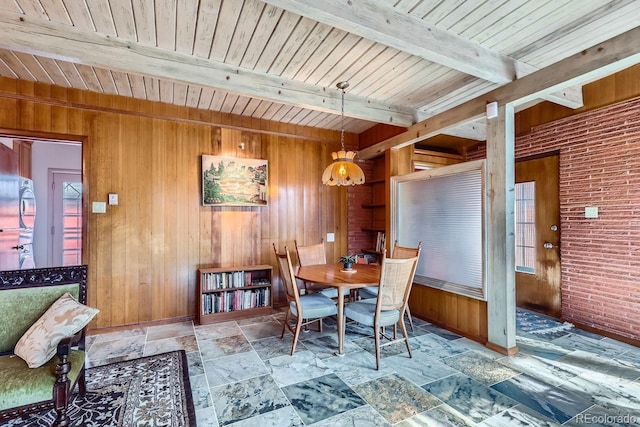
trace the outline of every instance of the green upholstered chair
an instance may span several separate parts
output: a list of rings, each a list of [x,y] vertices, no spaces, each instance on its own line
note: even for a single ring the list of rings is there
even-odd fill
[[[87,272],[86,266],[69,266],[71,267],[47,268],[0,272],[0,344],[0,424],[9,419],[19,417],[28,413],[55,409],[57,415],[53,426],[62,426],[71,424],[67,412],[68,403],[71,392],[77,384],[81,397],[85,392],[85,378],[84,374],[85,356],[84,348],[85,330],[83,329],[73,337],[64,339],[58,344],[55,356],[41,367],[29,368],[24,360],[13,354],[16,344],[22,336],[47,310],[60,297],[68,292],[80,303],[86,304]]]

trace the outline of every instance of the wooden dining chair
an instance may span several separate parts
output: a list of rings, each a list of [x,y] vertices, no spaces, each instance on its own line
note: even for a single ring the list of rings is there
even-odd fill
[[[373,327],[374,331],[376,358],[376,370],[380,369],[380,348],[404,340],[410,358],[412,356],[404,318],[417,264],[418,257],[406,258],[387,258],[383,256],[381,263],[381,270],[377,296],[375,302],[369,299],[353,302],[345,306],[344,313],[345,318],[342,325],[346,324],[346,320],[350,319],[364,325]],[[393,336],[389,337],[385,328],[393,325]],[[397,327],[399,323],[403,338],[397,339]],[[381,338],[387,339],[386,343],[381,343]]]
[[[287,247],[284,248],[284,253],[278,253],[275,243],[273,245],[282,281],[285,288],[288,304],[288,309],[285,318],[281,335],[281,340],[284,336],[286,328],[294,335],[291,353],[293,355],[296,347],[301,328],[313,322],[318,322],[319,331],[322,332],[322,319],[325,317],[336,315],[337,311],[336,303],[330,298],[318,293],[313,293],[300,295],[293,268],[290,255]],[[295,318],[295,326],[289,322]]]
[[[391,258],[396,259],[402,259],[415,257],[419,257],[421,250],[421,241],[416,248],[410,247],[399,246],[397,241],[395,239]],[[361,299],[370,299],[377,298],[379,288],[371,286],[370,287],[366,287],[360,290],[359,293]],[[406,313],[412,333],[414,330],[414,326],[409,306],[407,304]]]
[[[323,238],[319,244],[304,245],[298,245],[297,240],[294,240],[299,265],[302,266],[326,264],[326,250]],[[318,292],[330,298],[334,299],[338,296],[336,288],[324,288],[309,282],[304,282],[306,292]],[[344,291],[345,297],[350,294],[349,290]]]
[[[295,239],[294,244],[295,246],[299,264],[302,265],[307,265],[326,264],[326,250],[323,238],[319,244],[304,245],[299,245]]]

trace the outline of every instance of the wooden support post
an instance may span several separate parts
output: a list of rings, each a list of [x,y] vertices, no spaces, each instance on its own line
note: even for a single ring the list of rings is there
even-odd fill
[[[515,340],[515,275],[514,264],[515,260],[514,235],[514,178],[515,174],[514,131],[514,110],[512,105],[508,104],[498,107],[498,116],[487,120],[487,149],[486,172],[487,227],[486,231],[487,245],[487,273],[488,347],[505,354],[512,354],[517,352]]]

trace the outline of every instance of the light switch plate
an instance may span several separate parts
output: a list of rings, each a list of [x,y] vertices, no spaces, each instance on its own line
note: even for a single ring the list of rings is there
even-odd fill
[[[108,197],[109,205],[118,205],[118,194],[116,193],[109,193]]]
[[[586,207],[585,208],[585,218],[598,218],[598,207],[588,206]]]
[[[95,213],[106,213],[106,202],[95,202],[95,200],[92,204],[92,212]]]
[[[327,233],[327,240],[328,244],[330,242],[334,242],[335,240],[335,234],[333,233]]]

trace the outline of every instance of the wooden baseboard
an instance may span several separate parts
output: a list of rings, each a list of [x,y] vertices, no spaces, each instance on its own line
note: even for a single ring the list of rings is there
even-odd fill
[[[640,347],[640,340],[631,338],[624,336],[611,332],[606,331],[579,323],[568,321],[572,323],[576,328],[590,332],[619,341],[638,347]],[[565,321],[565,318],[560,320]]]
[[[138,328],[162,325],[181,322],[191,321],[195,320],[195,316],[185,316],[181,317],[173,318],[130,324],[117,326],[113,327],[97,328],[92,328],[87,330],[87,334],[88,336],[130,329],[134,328]]]
[[[463,331],[451,327],[443,324],[434,320],[427,318],[417,317],[432,324],[476,342],[484,346],[493,351],[495,351],[501,354],[509,356],[516,354],[519,351],[517,347],[505,348],[489,342],[487,338],[468,334]]]
[[[462,336],[478,343],[484,346],[487,344],[487,339],[483,337],[469,334],[461,330],[451,327],[433,319],[426,318],[418,316],[412,314],[413,317],[423,320],[441,328],[442,328],[451,332]]]
[[[499,346],[490,342],[488,342],[484,345],[489,349],[495,351],[499,353],[507,356],[511,356],[517,354],[520,350],[516,347],[507,348],[500,346]]]

